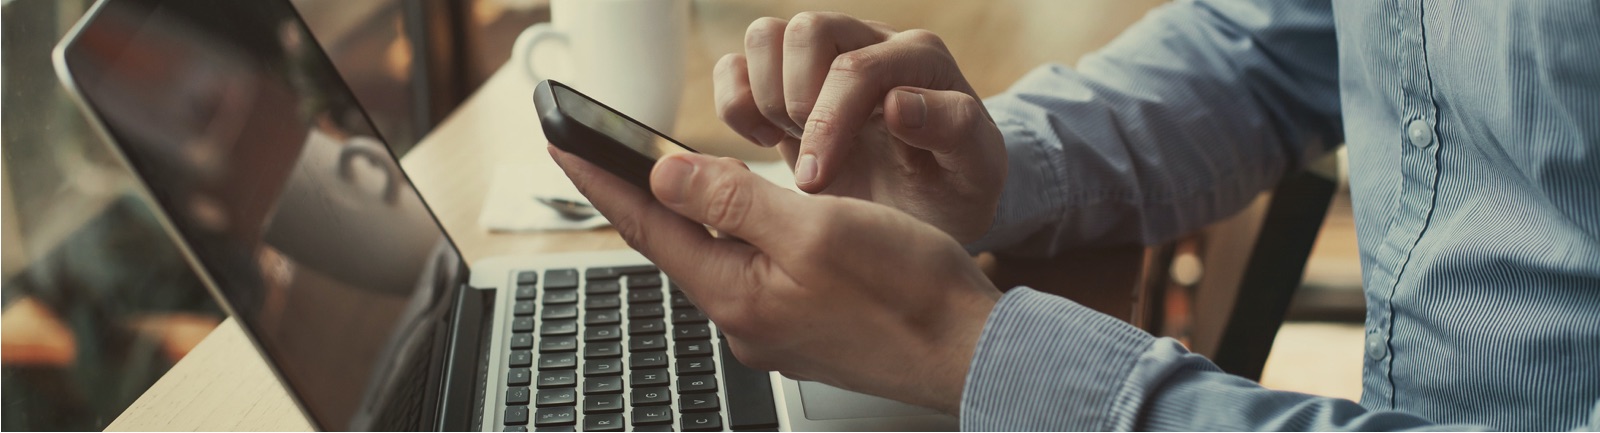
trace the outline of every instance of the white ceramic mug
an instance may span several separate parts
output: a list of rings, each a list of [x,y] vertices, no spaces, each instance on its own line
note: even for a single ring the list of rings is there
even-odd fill
[[[511,61],[535,82],[545,79],[555,79],[664,133],[671,133],[676,117],[683,79],[684,51],[683,47],[688,17],[688,0],[552,0],[552,22],[533,25],[522,33],[514,45]]]

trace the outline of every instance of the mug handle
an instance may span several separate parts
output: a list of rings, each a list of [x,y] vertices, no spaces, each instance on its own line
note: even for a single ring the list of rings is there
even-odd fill
[[[533,82],[538,82],[546,79],[534,67],[532,56],[534,48],[545,41],[558,41],[563,44],[569,44],[567,34],[556,30],[550,23],[546,22],[533,25],[524,30],[518,37],[513,46],[513,53],[521,59],[521,67]]]
[[[385,185],[382,198],[385,203],[392,205],[397,202],[400,184],[394,169],[391,165],[392,157],[387,151],[381,147],[374,148],[371,143],[361,141],[359,136],[348,141],[340,152],[338,164],[338,174],[342,180],[349,182],[353,180],[352,162],[359,157],[383,169],[385,176]]]

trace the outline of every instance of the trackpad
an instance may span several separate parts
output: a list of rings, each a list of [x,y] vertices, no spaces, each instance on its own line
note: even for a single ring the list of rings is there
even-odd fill
[[[798,381],[805,418],[812,420],[829,420],[890,417],[939,414],[936,410],[911,405],[879,397],[849,391],[816,382]]]

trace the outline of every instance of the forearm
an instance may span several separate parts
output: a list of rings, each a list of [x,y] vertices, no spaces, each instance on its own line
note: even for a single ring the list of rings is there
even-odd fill
[[[1325,2],[1273,2],[1230,4],[1223,8],[1204,2],[1182,2],[1161,7],[1102,50],[1083,59],[1077,69],[1049,65],[1033,71],[1006,92],[985,101],[1005,136],[1011,163],[997,218],[988,235],[968,247],[973,250],[999,249],[1027,255],[1048,255],[1072,246],[1162,242],[1235,212],[1284,175],[1339,142],[1336,46]]]

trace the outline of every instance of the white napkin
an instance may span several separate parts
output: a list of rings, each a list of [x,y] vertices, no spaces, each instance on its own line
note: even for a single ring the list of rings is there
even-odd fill
[[[552,166],[530,167],[522,165],[504,164],[496,167],[489,190],[479,218],[479,225],[490,232],[521,232],[551,230],[587,230],[610,225],[609,221],[599,215],[583,220],[571,220],[563,217],[553,209],[539,202],[536,197],[557,198],[587,203],[587,199],[580,194],[563,172]],[[776,184],[796,191],[792,172],[783,161],[748,163],[751,171]]]
[[[551,165],[535,167],[517,164],[503,164],[496,167],[479,219],[479,225],[490,232],[516,232],[550,230],[586,230],[610,225],[609,221],[599,215],[583,220],[572,220],[563,217],[552,208],[537,201],[538,197],[558,198],[582,202],[587,202],[563,172]]]

